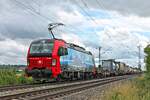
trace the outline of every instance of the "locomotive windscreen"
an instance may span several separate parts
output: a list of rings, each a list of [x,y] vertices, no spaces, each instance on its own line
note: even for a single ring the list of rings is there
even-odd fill
[[[53,42],[43,41],[45,40],[42,41],[34,42],[31,44],[30,51],[31,56],[51,56],[53,47]]]

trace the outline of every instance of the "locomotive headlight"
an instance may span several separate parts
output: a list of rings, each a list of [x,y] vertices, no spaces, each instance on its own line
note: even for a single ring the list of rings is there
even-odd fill
[[[52,59],[52,66],[55,66],[56,64],[57,59],[56,61],[56,59]]]
[[[43,62],[40,60],[37,62],[40,64]]]

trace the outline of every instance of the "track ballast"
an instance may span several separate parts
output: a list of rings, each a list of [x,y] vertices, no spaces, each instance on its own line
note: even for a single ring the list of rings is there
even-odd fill
[[[37,87],[32,87],[32,89],[28,87],[29,89],[23,91],[22,92],[20,88],[20,91],[14,90],[12,94],[6,94],[0,95],[0,100],[9,100],[13,99],[22,100],[39,100],[43,99],[44,100],[58,98],[69,95],[73,93],[74,93],[88,89],[94,87],[107,84],[113,82],[125,79],[131,78],[136,75],[127,75],[123,76],[120,76],[112,77],[101,79],[97,79],[82,81],[70,83],[66,83],[57,85],[52,85]]]

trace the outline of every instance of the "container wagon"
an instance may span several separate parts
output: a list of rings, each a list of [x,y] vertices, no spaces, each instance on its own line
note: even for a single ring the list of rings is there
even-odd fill
[[[117,75],[117,67],[115,63],[115,60],[113,59],[109,59],[107,60],[102,60],[102,64],[103,72],[104,76],[112,76]]]

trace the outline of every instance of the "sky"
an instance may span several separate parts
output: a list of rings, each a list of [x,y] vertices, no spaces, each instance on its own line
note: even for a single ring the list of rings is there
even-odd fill
[[[132,66],[138,66],[138,50],[137,46],[141,45],[141,59],[143,67],[144,65],[144,53],[143,49],[150,41],[150,12],[149,8],[150,4],[150,1],[146,0],[0,0],[0,64],[26,64],[26,58],[28,49],[31,42],[38,39],[45,38],[52,38],[47,29],[49,23],[54,23],[59,22],[64,24],[64,26],[57,27],[54,31],[55,37],[63,39],[69,42],[77,44],[83,47],[92,52],[95,57],[96,63],[98,63],[98,47],[100,46],[102,47],[101,52],[101,59],[115,59],[126,63]]]

